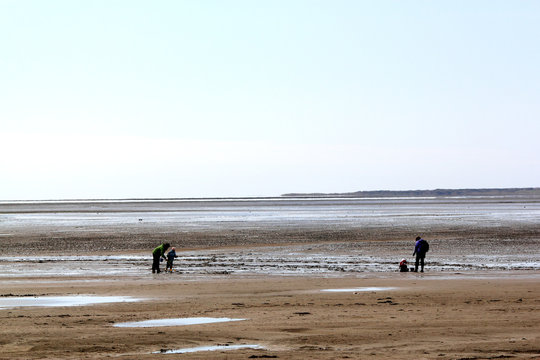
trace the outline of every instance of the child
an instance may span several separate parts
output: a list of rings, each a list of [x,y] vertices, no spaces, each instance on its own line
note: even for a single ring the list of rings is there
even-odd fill
[[[166,271],[172,272],[174,258],[178,257],[177,256],[175,251],[175,247],[172,247],[170,251],[168,252],[167,256],[167,260]]]
[[[402,259],[400,263],[399,264],[400,272],[409,272],[408,264],[406,259]]]

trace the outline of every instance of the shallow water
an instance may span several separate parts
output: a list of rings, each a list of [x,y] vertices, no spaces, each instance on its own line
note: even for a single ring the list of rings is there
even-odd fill
[[[295,245],[273,247],[263,247],[241,250],[207,250],[183,252],[179,251],[172,274],[163,273],[158,275],[151,275],[151,257],[136,255],[114,256],[8,256],[0,257],[0,278],[72,276],[152,276],[161,277],[183,275],[256,274],[279,275],[308,275],[341,276],[345,274],[356,275],[375,272],[398,272],[398,264],[402,257],[412,251],[412,244],[392,242],[380,244],[375,249],[371,243],[351,243]],[[426,258],[426,272],[459,271],[485,271],[540,270],[540,251],[520,253],[521,250],[510,243],[499,243],[496,247],[478,242],[477,254],[462,254],[459,244],[448,241],[441,242],[430,241],[432,249]],[[414,259],[409,256],[408,261],[412,267]]]
[[[30,297],[10,297],[0,298],[0,309],[9,309],[21,307],[53,307],[76,306],[82,306],[107,303],[124,302],[131,302],[140,301],[140,299],[124,296],[92,296],[79,295],[75,296],[64,296]]]
[[[538,222],[540,218],[540,200],[516,197],[444,197],[440,198],[310,198],[298,199],[285,198],[261,199],[234,199],[168,200],[100,201],[0,202],[1,218],[4,233],[15,233],[30,228],[38,229],[54,226],[60,231],[64,229],[81,231],[112,230],[119,227],[162,226],[182,227],[186,229],[214,227],[237,227],[239,223],[246,227],[256,227],[266,224],[279,224],[283,226],[297,226],[319,224],[338,224],[342,227],[375,226],[415,226],[420,227],[442,222],[462,226],[480,222],[508,226]]]
[[[131,322],[120,323],[113,325],[116,327],[158,327],[179,326],[194,325],[227,322],[242,321],[247,319],[216,318],[200,317],[194,318],[182,318],[160,319]]]
[[[173,354],[190,353],[197,352],[227,350],[250,349],[263,349],[263,347],[259,345],[245,344],[247,345],[224,345],[204,346],[189,348],[170,350],[165,350],[154,352],[152,353],[158,354],[156,353],[165,354]]]

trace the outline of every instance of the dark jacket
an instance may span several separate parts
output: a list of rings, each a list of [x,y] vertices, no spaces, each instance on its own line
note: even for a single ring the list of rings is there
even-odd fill
[[[413,255],[417,254],[420,256],[425,256],[425,255],[429,250],[429,244],[423,239],[419,239],[421,240],[416,241]]]
[[[176,253],[175,250],[172,250],[168,252],[167,257],[167,258],[170,262],[172,260],[176,257]]]

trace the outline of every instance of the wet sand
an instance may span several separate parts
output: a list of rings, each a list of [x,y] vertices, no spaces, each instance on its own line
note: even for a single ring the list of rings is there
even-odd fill
[[[398,214],[385,213],[375,218],[361,217],[364,205],[329,219],[326,210],[339,211],[340,204],[321,209],[314,222],[306,213],[288,219],[220,217],[237,208],[220,209],[213,220],[179,227],[179,215],[192,210],[170,207],[142,211],[138,205],[129,204],[130,212],[116,208],[102,218],[103,207],[89,210],[88,204],[69,204],[69,208],[0,206],[1,299],[58,296],[132,297],[141,301],[76,306],[0,308],[0,359],[172,359],[237,359],[260,358],[302,359],[497,359],[540,359],[540,232],[537,201],[475,201],[452,204],[406,202]],[[432,244],[425,273],[398,273],[393,270],[402,255],[411,259],[413,237],[421,232]],[[180,256],[175,273],[150,274],[149,250],[161,240],[168,240],[176,247]],[[168,327],[131,328],[115,327],[118,323],[165,319],[198,317],[244,319],[240,321]],[[230,350],[219,348],[211,352],[168,353],[164,351],[229,344]],[[428,217],[409,208],[432,207],[437,216]],[[202,218],[217,209],[205,203]],[[486,207],[492,215],[481,215]],[[271,203],[272,214],[279,214]],[[114,219],[121,212],[121,220]]]
[[[540,357],[540,297],[539,274],[526,272],[504,275],[474,274],[443,278],[438,274],[396,274],[392,276],[371,276],[367,278],[336,278],[264,276],[217,276],[193,278],[172,274],[162,274],[137,278],[114,277],[105,279],[41,279],[37,281],[2,281],[2,295],[71,295],[130,296],[146,300],[137,302],[100,304],[85,306],[45,308],[41,307],[0,310],[0,359],[101,359],[110,357],[124,359],[246,359],[267,356],[284,359],[410,359],[493,359],[497,358],[532,359]],[[125,322],[186,317],[222,317],[247,320],[221,323],[168,327],[140,328],[118,328],[114,324]],[[234,345],[258,344],[262,349],[247,349],[179,354],[151,354],[160,351],[229,344]],[[334,292],[320,291],[326,289],[357,289],[363,287],[392,287],[392,290]]]

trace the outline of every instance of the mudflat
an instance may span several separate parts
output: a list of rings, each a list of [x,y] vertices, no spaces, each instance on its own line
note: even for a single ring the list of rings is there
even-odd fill
[[[345,201],[341,200],[289,202],[226,202],[14,204],[0,204],[0,359],[172,359],[238,359],[261,358],[302,359],[501,359],[540,359],[540,222],[538,201],[527,199],[481,199],[439,200]],[[396,266],[402,256],[410,260],[416,234],[424,236],[431,244],[424,273],[399,273]],[[170,241],[179,255],[174,273],[151,274],[151,248],[164,241]],[[217,318],[221,321],[178,326],[120,327],[114,325],[144,320]],[[66,303],[33,305],[24,299],[60,299]]]

